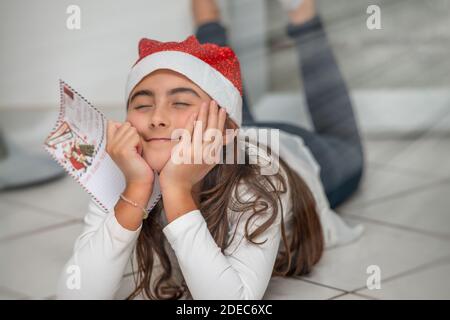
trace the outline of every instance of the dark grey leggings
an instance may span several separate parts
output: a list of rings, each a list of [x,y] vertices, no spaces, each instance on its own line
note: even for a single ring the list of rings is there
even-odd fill
[[[311,151],[321,168],[321,179],[331,207],[335,208],[352,194],[357,188],[362,177],[364,160],[363,151],[361,140],[347,88],[336,62],[325,33],[320,17],[318,16],[301,25],[287,24],[286,31],[288,36],[294,40],[299,55],[300,65],[300,73],[303,79],[305,95],[314,128],[313,132],[297,126],[280,122],[263,122],[255,121],[250,111],[245,93],[243,97],[243,125],[276,128],[302,137],[305,143]],[[227,36],[225,27],[217,22],[209,22],[198,27],[196,35],[200,43],[213,43],[223,46],[227,46]]]

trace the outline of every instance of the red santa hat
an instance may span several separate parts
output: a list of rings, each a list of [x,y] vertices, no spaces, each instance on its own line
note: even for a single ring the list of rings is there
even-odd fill
[[[242,120],[242,85],[239,61],[236,55],[230,47],[223,47],[210,43],[200,44],[195,36],[191,35],[183,41],[179,42],[162,42],[144,38],[139,41],[139,57],[137,61],[133,66],[129,74],[126,87],[126,96],[127,102],[134,87],[146,76],[152,72],[159,69],[169,69],[181,73],[192,81],[203,90],[222,107],[225,108],[230,118],[240,127]]]

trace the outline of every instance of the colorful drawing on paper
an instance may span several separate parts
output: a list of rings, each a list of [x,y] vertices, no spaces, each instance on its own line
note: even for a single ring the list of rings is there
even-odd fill
[[[57,159],[70,173],[79,178],[81,178],[91,164],[94,156],[95,145],[88,143],[73,130],[71,129],[70,124],[64,121],[45,141],[45,145],[54,150],[53,153]]]

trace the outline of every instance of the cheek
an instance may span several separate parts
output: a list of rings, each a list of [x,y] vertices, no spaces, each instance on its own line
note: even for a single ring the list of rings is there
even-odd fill
[[[200,108],[201,107],[194,107],[188,111],[178,114],[174,122],[176,128],[185,128],[191,116],[192,115],[199,112]]]
[[[145,118],[136,114],[137,113],[132,113],[134,114],[127,114],[125,121],[126,121],[130,122],[132,126],[138,129],[138,132],[143,130],[139,130],[140,129],[145,128],[146,124]]]
[[[185,115],[178,117],[175,122],[175,127],[178,128],[185,128],[185,127],[187,123],[188,118],[189,120],[189,116],[183,116]]]

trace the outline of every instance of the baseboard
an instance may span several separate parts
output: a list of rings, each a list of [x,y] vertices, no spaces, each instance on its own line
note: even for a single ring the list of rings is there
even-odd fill
[[[376,137],[409,136],[416,136],[433,128],[442,133],[450,133],[450,121],[443,121],[450,116],[450,89],[406,89],[356,90],[352,92],[351,97],[360,128],[364,135]],[[259,102],[252,107],[252,111],[256,119],[263,121],[280,121],[302,126],[312,130],[312,127],[303,94],[299,93],[267,93]]]

